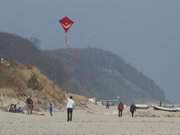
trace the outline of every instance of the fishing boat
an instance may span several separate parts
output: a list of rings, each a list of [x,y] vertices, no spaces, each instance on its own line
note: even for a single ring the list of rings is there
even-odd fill
[[[154,105],[153,107],[155,110],[159,110],[171,112],[175,112],[180,111],[180,108],[173,107],[171,108],[167,107],[163,107]]]
[[[135,104],[137,110],[138,109],[149,109],[150,106],[145,104]]]

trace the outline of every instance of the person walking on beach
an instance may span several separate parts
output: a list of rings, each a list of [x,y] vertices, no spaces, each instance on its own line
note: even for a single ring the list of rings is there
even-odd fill
[[[67,109],[67,119],[68,123],[70,121],[72,121],[72,115],[73,111],[74,101],[71,95],[67,100],[68,100],[67,103],[67,107],[66,105]]]
[[[130,111],[132,115],[133,118],[134,116],[134,112],[136,111],[136,107],[135,104],[132,104],[130,107]]]
[[[107,101],[106,104],[106,109],[109,109],[110,103],[109,105],[109,101]]]
[[[122,113],[123,113],[124,106],[122,102],[121,101],[118,105],[118,116],[121,117],[122,117]]]
[[[32,114],[33,109],[34,105],[33,107],[33,101],[31,97],[32,96],[28,96],[28,98],[26,100],[27,110],[27,114]]]
[[[50,116],[53,116],[53,104],[51,102],[49,105],[49,110]]]

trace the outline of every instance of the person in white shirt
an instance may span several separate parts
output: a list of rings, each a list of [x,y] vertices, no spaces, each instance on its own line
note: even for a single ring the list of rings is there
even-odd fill
[[[66,105],[67,109],[67,119],[68,123],[70,121],[72,121],[72,115],[74,103],[74,99],[73,101],[72,96],[71,96],[66,100],[68,100],[67,103],[67,107]]]

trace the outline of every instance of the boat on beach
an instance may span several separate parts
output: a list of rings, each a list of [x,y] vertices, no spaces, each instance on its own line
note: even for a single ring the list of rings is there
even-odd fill
[[[151,107],[149,105],[143,104],[135,104],[137,110],[138,109],[149,109]]]
[[[176,112],[180,111],[180,108],[174,107],[171,108],[167,107],[163,107],[155,105],[153,106],[154,110],[159,110],[171,112]]]

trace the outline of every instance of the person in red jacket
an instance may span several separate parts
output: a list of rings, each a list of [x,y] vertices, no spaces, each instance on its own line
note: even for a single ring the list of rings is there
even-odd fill
[[[121,101],[118,105],[118,116],[121,117],[122,117],[122,113],[123,113],[124,106],[122,102]]]

